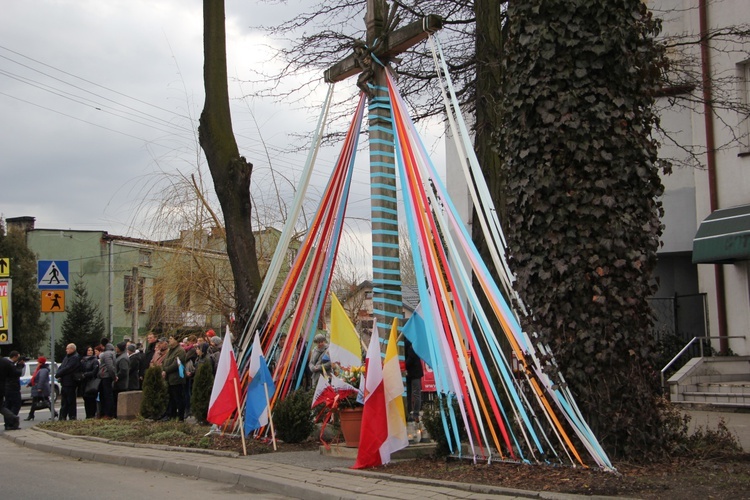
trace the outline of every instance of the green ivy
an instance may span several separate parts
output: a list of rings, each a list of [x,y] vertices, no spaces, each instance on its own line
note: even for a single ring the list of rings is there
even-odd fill
[[[668,170],[668,164],[657,157],[658,144],[651,134],[659,119],[654,113],[654,96],[666,67],[664,50],[654,41],[661,28],[641,0],[529,0],[508,3],[509,33],[505,56],[505,79],[500,100],[503,123],[496,135],[498,151],[504,160],[501,170],[507,181],[505,214],[511,265],[518,278],[515,286],[534,316],[523,321],[526,331],[537,333],[553,350],[559,367],[549,365],[549,373],[560,382],[567,382],[594,432],[611,455],[637,457],[663,449],[660,415],[655,402],[656,387],[655,344],[649,333],[654,318],[646,299],[656,291],[652,277],[662,226],[660,169]]]

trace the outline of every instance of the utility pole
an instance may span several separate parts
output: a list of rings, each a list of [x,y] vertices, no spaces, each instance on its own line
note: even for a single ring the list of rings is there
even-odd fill
[[[393,124],[385,70],[392,71],[389,62],[442,27],[442,19],[436,15],[431,15],[396,30],[392,29],[398,21],[394,10],[389,11],[387,0],[367,0],[366,23],[366,48],[355,43],[354,53],[325,70],[325,80],[331,84],[361,73],[358,85],[368,84],[371,204],[373,271],[373,313],[379,330],[387,338],[394,318],[403,319],[399,255],[399,232]]]

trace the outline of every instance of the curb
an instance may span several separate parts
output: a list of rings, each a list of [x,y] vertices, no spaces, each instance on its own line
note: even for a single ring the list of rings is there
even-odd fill
[[[301,468],[315,474],[310,477],[280,477],[267,473],[280,465],[256,459],[253,471],[246,468],[251,462],[242,460],[242,456],[234,452],[179,447],[118,442],[96,437],[71,435],[43,429],[29,428],[61,442],[57,443],[34,442],[27,436],[5,433],[1,436],[19,446],[78,459],[165,472],[178,475],[213,481],[232,486],[248,487],[286,496],[315,500],[326,500],[330,499],[355,500],[375,493],[364,485],[347,481],[345,487],[341,485],[341,476],[355,476],[381,482],[384,489],[377,488],[381,498],[388,498],[387,483],[443,488],[455,491],[457,497],[476,495],[497,495],[518,498],[534,498],[554,500],[566,500],[584,498],[580,495],[552,492],[540,492],[513,489],[497,486],[446,481],[343,468],[315,470],[293,466],[298,472]],[[65,441],[75,440],[131,448],[148,448],[160,451],[190,453],[215,456],[219,459],[231,459],[229,463],[205,463],[177,455],[170,457],[129,456],[108,450],[101,451],[66,445]],[[605,499],[614,497],[586,496],[587,499]],[[397,490],[399,486],[391,486]]]
[[[236,452],[186,447],[181,447],[165,445],[142,443],[135,443],[111,440],[104,438],[89,436],[73,435],[45,429],[40,429],[36,427],[31,427],[30,430],[47,434],[53,437],[65,440],[71,440],[75,439],[96,442],[125,447],[153,449],[165,451],[172,451],[204,454],[233,458],[237,458],[241,455]]]

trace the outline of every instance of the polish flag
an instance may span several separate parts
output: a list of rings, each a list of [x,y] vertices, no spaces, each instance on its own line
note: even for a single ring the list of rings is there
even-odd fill
[[[236,389],[239,385],[240,381],[235,356],[233,351],[231,334],[227,326],[218,363],[210,400],[207,416],[207,421],[214,424],[219,425],[223,424],[238,408]]]
[[[384,458],[381,452],[388,439],[388,421],[387,416],[379,336],[375,327],[372,334],[366,357],[366,367],[364,389],[364,407],[361,428],[367,431],[362,432],[356,461],[352,468],[360,469],[378,466],[390,461],[390,453]]]
[[[335,399],[336,395],[335,391],[326,377],[322,376],[319,379],[313,395],[311,409],[324,402],[329,407]]]

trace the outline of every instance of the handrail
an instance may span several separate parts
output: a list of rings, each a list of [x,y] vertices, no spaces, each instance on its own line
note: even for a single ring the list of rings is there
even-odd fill
[[[696,340],[713,339],[723,338],[727,339],[732,338],[747,338],[744,336],[739,336],[697,336],[692,338],[669,362],[661,371],[661,387],[663,391],[665,387],[665,383],[664,379],[665,373],[687,350]],[[703,358],[704,356],[703,348],[703,344],[701,341],[700,346],[700,357]]]

